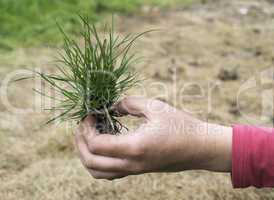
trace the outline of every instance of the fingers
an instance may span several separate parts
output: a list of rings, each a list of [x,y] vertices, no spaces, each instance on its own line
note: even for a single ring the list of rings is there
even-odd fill
[[[137,97],[131,96],[123,99],[119,102],[118,103],[115,107],[119,113],[123,114],[124,115],[130,115],[138,117],[144,117],[149,119],[151,118],[151,114],[149,109],[151,104],[153,100],[151,100],[141,97]]]
[[[78,132],[84,135],[89,135],[93,136],[99,134],[97,129],[96,128],[96,119],[92,116],[90,115],[86,117],[80,124],[77,130],[77,132]]]
[[[138,174],[143,172],[145,168],[142,161],[143,156],[145,153],[144,143],[136,136],[142,135],[138,131],[129,135],[124,136],[102,135],[97,135],[87,140],[85,137],[89,136],[89,134],[83,134],[80,132],[78,130],[76,135],[75,140],[76,145],[79,152],[80,158],[84,166],[89,170],[98,171],[99,173],[92,174],[95,178],[113,179],[123,177],[129,175]],[[144,145],[139,145],[142,143]]]
[[[125,172],[129,167],[129,162],[125,159],[115,158],[111,157],[107,157],[99,155],[92,154],[89,150],[89,149],[84,139],[83,135],[82,135],[78,133],[76,136],[76,143],[80,156],[80,158],[82,162],[86,168],[108,172],[108,171],[117,172]]]
[[[142,172],[144,167],[141,162],[140,155],[144,155],[144,148],[139,148],[145,146],[140,139],[142,128],[140,128],[133,133],[126,135],[118,135],[120,136],[105,134],[99,134],[95,127],[96,122],[95,117],[89,116],[81,122],[76,134],[76,143],[80,156],[81,160],[84,165],[95,178],[111,179],[123,177],[128,175]],[[149,106],[154,100],[149,100],[137,97],[130,97],[123,100],[117,105],[119,112],[123,112],[125,114],[130,114],[136,116],[143,116],[149,119],[153,117],[148,108]]]
[[[87,146],[89,152],[93,154],[103,156],[116,158],[129,159],[133,159],[142,155],[144,151],[142,147],[144,147],[146,143],[144,141],[146,135],[147,135],[155,129],[155,127],[151,127],[151,123],[149,124],[142,124],[135,130],[126,134],[121,135],[99,134],[94,135],[92,134],[81,134]]]
[[[85,155],[87,155],[91,153],[95,155],[99,155],[103,156],[121,158],[125,158],[129,156],[134,153],[134,148],[136,141],[131,137],[133,134],[124,135],[116,136],[118,135],[103,134],[99,134],[94,125],[95,125],[95,120],[93,117],[89,116],[82,122],[81,123],[79,127],[76,131],[76,144],[81,147],[82,147],[84,156]],[[84,148],[86,147],[87,149]]]
[[[122,178],[126,176],[128,176],[123,173],[115,172],[106,172],[94,170],[88,170],[89,172],[94,178],[99,179],[103,179],[112,180]]]
[[[173,111],[169,105],[161,101],[153,99],[149,99],[142,97],[130,96],[123,99],[115,105],[115,109],[120,113],[123,115],[130,115],[138,117],[144,117],[148,119],[148,120],[152,120],[156,119],[160,117],[166,113]]]
[[[119,158],[127,158],[134,154],[135,147],[136,145],[134,144],[138,141],[134,141],[134,136],[133,138],[130,134],[128,135],[122,135],[118,136],[105,134],[97,135],[98,136],[91,138],[91,136],[90,135],[86,135],[84,136],[88,146],[90,152],[97,155],[107,156]]]

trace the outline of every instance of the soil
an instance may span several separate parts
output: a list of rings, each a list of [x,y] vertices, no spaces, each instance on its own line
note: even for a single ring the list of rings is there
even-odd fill
[[[144,7],[139,13],[131,16],[120,16],[118,22],[118,34],[137,33],[150,29],[160,29],[143,37],[136,45],[137,52],[144,57],[144,61],[137,65],[136,69],[145,80],[128,94],[143,95],[160,99],[169,103],[203,120],[228,125],[239,123],[267,126],[273,126],[273,91],[274,73],[273,69],[274,57],[274,5],[271,1],[253,0],[212,1],[202,4],[195,4],[189,7],[164,10],[157,8]],[[111,199],[188,199],[243,199],[274,199],[274,189],[264,189],[260,190],[253,188],[238,190],[232,188],[230,174],[213,173],[202,171],[191,171],[169,174],[149,174],[138,176],[134,176],[111,182],[95,180],[91,178],[82,166],[74,151],[72,139],[73,125],[67,124],[49,127],[40,127],[40,123],[48,117],[48,113],[41,113],[39,108],[28,113],[16,114],[9,110],[3,98],[0,103],[0,199],[11,200],[56,199],[60,200]],[[3,89],[7,75],[19,69],[40,67],[44,70],[54,71],[54,66],[51,62],[56,54],[56,49],[44,48],[34,48],[32,49],[19,49],[7,55],[1,55],[0,67],[1,87]],[[27,81],[23,83],[10,85],[8,97],[12,104],[20,108],[33,107],[34,97],[31,90],[33,82]],[[125,119],[125,123],[132,128],[137,125],[138,121]]]

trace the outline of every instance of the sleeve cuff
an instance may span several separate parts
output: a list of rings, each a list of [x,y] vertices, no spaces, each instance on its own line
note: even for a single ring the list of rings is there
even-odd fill
[[[274,161],[273,157],[274,149],[274,129],[268,128],[262,128],[250,126],[236,125],[233,128],[232,151],[232,170],[231,174],[232,182],[234,188],[245,188],[250,186],[261,187],[274,187]]]
[[[248,159],[248,149],[249,139],[250,141],[249,135],[245,132],[245,128],[243,126],[239,125],[234,125],[233,128],[232,150],[232,170],[231,174],[233,187],[236,188],[241,188],[250,186],[247,183],[246,178],[246,174],[249,174],[248,169],[247,163],[249,162]]]

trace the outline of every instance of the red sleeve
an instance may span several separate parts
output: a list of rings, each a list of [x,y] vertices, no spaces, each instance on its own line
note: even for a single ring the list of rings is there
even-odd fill
[[[232,181],[234,188],[242,188],[251,186],[260,187],[274,187],[274,129],[268,128],[263,128],[248,126],[237,125],[233,127],[232,161]]]

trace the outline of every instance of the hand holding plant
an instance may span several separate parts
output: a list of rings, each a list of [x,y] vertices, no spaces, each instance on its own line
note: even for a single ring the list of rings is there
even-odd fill
[[[76,142],[82,162],[94,178],[101,179],[113,179],[133,175],[151,172],[175,172],[184,170],[199,169],[226,172],[230,171],[231,165],[231,128],[206,123],[196,119],[179,110],[176,109],[161,101],[148,99],[137,97],[127,97],[116,105],[116,110],[120,113],[144,118],[147,121],[134,131],[127,134],[119,135],[99,134],[95,126],[96,119],[89,115],[80,125],[76,133]]]

